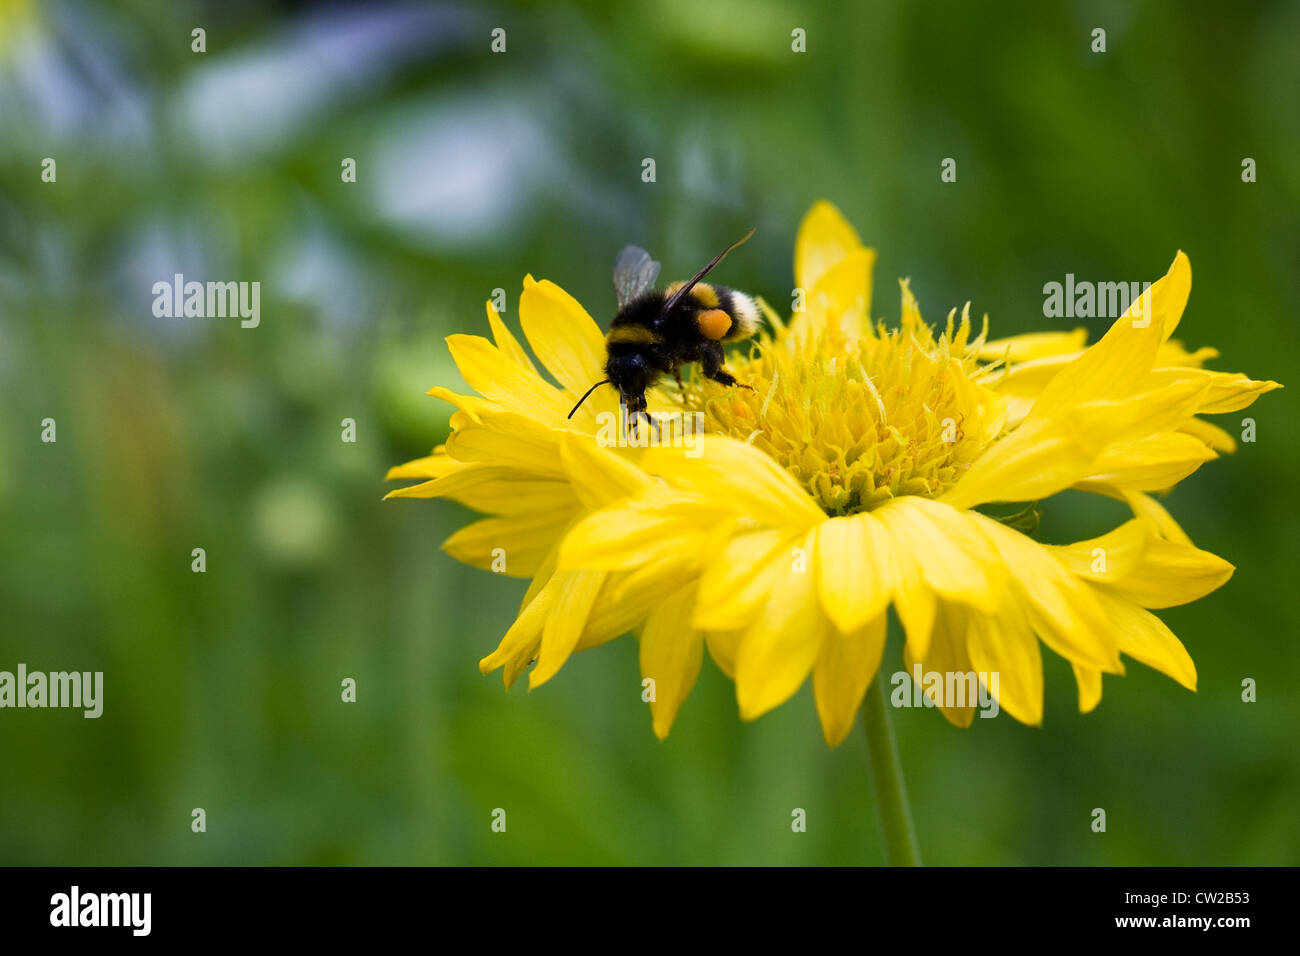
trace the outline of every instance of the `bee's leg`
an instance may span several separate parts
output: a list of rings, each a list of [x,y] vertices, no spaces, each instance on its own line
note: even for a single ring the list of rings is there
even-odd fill
[[[684,392],[684,386],[679,365],[674,364],[671,370],[680,392]]]
[[[710,341],[702,350],[700,358],[703,376],[725,386],[737,386],[754,391],[752,387],[740,382],[732,375],[722,367],[725,357],[721,345]]]
[[[641,418],[644,418],[651,428],[656,440],[659,438],[659,423],[644,409],[640,409],[633,412],[629,421],[628,426],[631,437],[636,441],[639,441],[639,431]]]

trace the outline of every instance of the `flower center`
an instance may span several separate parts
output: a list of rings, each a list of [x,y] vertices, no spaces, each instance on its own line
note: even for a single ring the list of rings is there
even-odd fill
[[[747,441],[769,454],[802,484],[830,516],[866,511],[899,495],[938,496],[953,485],[983,448],[1000,434],[1005,418],[1002,398],[971,379],[977,366],[965,316],[954,335],[950,319],[948,330],[938,337],[918,317],[905,314],[902,328],[888,331],[882,326],[850,341],[830,329],[816,335],[796,325],[758,343],[746,360],[734,356],[727,365],[752,391],[695,380],[686,388],[686,407],[704,413],[706,430]]]

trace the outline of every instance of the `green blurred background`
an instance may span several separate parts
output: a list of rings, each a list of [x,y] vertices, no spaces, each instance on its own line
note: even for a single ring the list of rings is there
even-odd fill
[[[1001,335],[1074,325],[1041,315],[1046,281],[1156,279],[1181,247],[1196,275],[1180,338],[1223,350],[1214,366],[1296,385],[1300,185],[1300,7],[1295,3],[804,3],[785,0],[482,4],[0,3],[0,669],[104,671],[104,716],[57,710],[0,710],[0,862],[9,864],[872,863],[881,859],[858,732],[833,752],[822,743],[809,688],[753,725],[738,720],[731,684],[709,663],[665,744],[652,737],[632,637],[577,656],[543,689],[507,693],[475,666],[512,621],[524,583],[458,566],[437,547],[469,514],[448,502],[382,501],[384,471],[445,439],[449,407],[423,394],[433,384],[461,384],[441,345],[444,334],[484,331],[483,300],[501,286],[512,326],[524,273],[559,281],[604,322],[613,308],[608,266],[623,243],[645,244],[678,277],[753,224],[758,235],[727,263],[727,282],[788,305],[794,230],[814,199],[833,199],[877,251],[875,314],[897,319],[897,277],[908,276],[931,321],[969,299]],[[1197,694],[1137,664],[1107,683],[1099,710],[1080,717],[1068,666],[1048,653],[1046,722],[1030,729],[1004,715],[959,732],[930,709],[894,712],[924,858],[934,864],[1283,864],[1300,862],[1294,387],[1217,421],[1237,434],[1243,416],[1257,419],[1258,442],[1202,469],[1167,501],[1196,542],[1238,566],[1232,582],[1196,605],[1163,613],[1199,666]],[[151,285],[173,275],[262,282],[261,321],[154,318]],[[1062,541],[1114,525],[1122,510],[1069,494],[1048,503],[1043,534]],[[958,183],[940,183],[942,158],[957,159]],[[1092,808],[1107,809],[1108,833],[1090,831]],[[357,159],[358,182],[340,182],[342,158]],[[57,444],[39,441],[43,418],[57,419]],[[1107,29],[1107,53],[1090,52],[1092,28]],[[207,573],[190,573],[193,547],[206,548]],[[1258,183],[1241,182],[1242,158],[1258,161]],[[207,53],[191,53],[192,28],[207,29]],[[492,28],[506,29],[507,53],[489,51]],[[342,678],[357,680],[357,703],[340,702]],[[193,807],[207,810],[207,833],[190,832]],[[358,442],[340,441],[341,419],[356,419]],[[1258,681],[1258,703],[1240,702],[1245,677]],[[39,180],[45,156],[57,159],[57,183]],[[656,158],[657,183],[641,182],[642,158]],[[807,810],[807,833],[791,832],[792,809]],[[507,833],[490,831],[495,807],[507,809]],[[807,30],[807,53],[790,51],[795,27]],[[884,666],[903,666],[893,637]]]

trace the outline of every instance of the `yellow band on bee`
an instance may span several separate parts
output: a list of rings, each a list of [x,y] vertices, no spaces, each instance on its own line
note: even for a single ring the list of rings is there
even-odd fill
[[[608,334],[606,340],[607,344],[656,344],[661,340],[649,329],[642,326],[627,325],[613,328]]]
[[[701,282],[695,285],[691,291],[690,295],[694,297],[699,303],[707,308],[717,308],[719,304],[719,297],[715,289],[712,285]]]

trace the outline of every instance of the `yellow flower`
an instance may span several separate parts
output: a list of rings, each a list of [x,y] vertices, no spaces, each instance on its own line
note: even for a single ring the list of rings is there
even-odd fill
[[[567,409],[602,374],[602,333],[580,305],[551,283],[525,279],[519,318],[532,350],[558,385],[542,376],[490,306],[492,337],[451,336],[448,345],[474,396],[432,390],[457,406],[448,445],[389,474],[427,480],[391,495],[452,498],[491,515],[449,538],[445,548],[461,560],[532,578],[518,618],[481,669],[503,668],[507,686],[535,660],[530,687],[552,678],[570,654],[634,630],[639,635],[642,676],[654,680],[653,730],[663,738],[697,677],[705,650],[736,685],[741,717],[755,718],[788,699],[811,673],[817,710],[829,745],[842,741],[881,662],[889,607],[904,625],[906,666],[933,673],[978,673],[1004,709],[1026,724],[1042,721],[1041,642],[1072,662],[1085,712],[1100,701],[1102,673],[1123,673],[1122,655],[1147,663],[1194,690],[1195,666],[1179,641],[1151,611],[1195,600],[1226,582],[1232,565],[1195,547],[1150,492],[1168,489],[1233,442],[1197,415],[1240,409],[1277,384],[1200,368],[1213,350],[1190,353],[1171,339],[1191,289],[1185,255],[1089,349],[1080,333],[1045,333],[992,341],[953,312],[940,332],[925,323],[905,282],[898,328],[871,321],[871,252],[833,206],[819,202],[804,219],[796,244],[795,271],[803,306],[786,325],[768,311],[774,329],[728,366],[753,392],[699,379],[648,394],[651,413],[698,413],[706,431],[693,455],[680,447],[604,447],[599,416],[616,411],[614,390],[598,390],[571,422]],[[1051,547],[975,509],[996,502],[1035,502],[1070,487],[1128,501],[1135,517],[1103,537]],[[973,719],[974,701],[955,702],[926,687],[947,718],[964,727]]]

